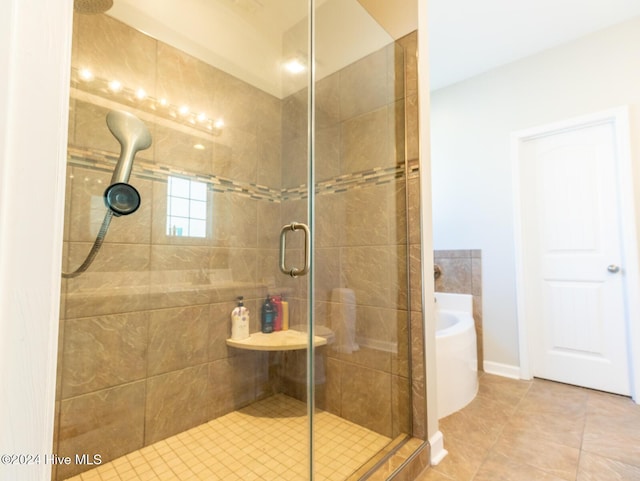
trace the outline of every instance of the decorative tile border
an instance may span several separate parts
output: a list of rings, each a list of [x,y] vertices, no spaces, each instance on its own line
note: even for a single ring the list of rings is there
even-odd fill
[[[141,178],[155,181],[166,182],[169,175],[179,176],[206,183],[211,191],[233,193],[260,200],[267,200],[277,202],[281,200],[281,190],[257,184],[240,182],[219,176],[206,174],[197,174],[173,167],[159,164],[143,159],[136,159],[133,170],[133,174]],[[68,163],[73,166],[82,167],[108,172],[112,172],[118,157],[112,153],[95,149],[84,149],[68,146]]]
[[[369,186],[373,184],[377,185],[391,182],[393,180],[402,178],[404,174],[404,165],[399,165],[394,167],[384,168],[379,167],[364,171],[342,175],[328,180],[322,181],[317,183],[315,189],[315,193],[319,195],[344,192],[348,190]],[[290,200],[303,199],[308,197],[308,189],[306,184],[297,187],[282,189],[281,196],[281,200]]]
[[[413,159],[408,162],[408,173],[407,177],[410,179],[418,178],[419,176],[419,159]]]
[[[273,202],[278,202],[308,198],[308,188],[306,184],[291,188],[277,189],[258,184],[242,182],[211,174],[196,174],[173,167],[159,164],[144,159],[140,159],[135,162],[133,170],[134,175],[144,179],[165,182],[170,175],[180,176],[206,183],[211,191],[222,193],[232,193],[258,200],[265,200]],[[315,191],[317,195],[341,193],[350,190],[375,185],[385,184],[403,178],[405,174],[405,167],[403,163],[395,166],[386,168],[378,167],[359,172],[341,175],[334,178],[316,183]],[[110,152],[94,149],[86,149],[68,146],[68,163],[73,166],[87,168],[104,172],[112,172],[118,157]],[[409,178],[415,177],[419,171],[418,160],[409,162]]]

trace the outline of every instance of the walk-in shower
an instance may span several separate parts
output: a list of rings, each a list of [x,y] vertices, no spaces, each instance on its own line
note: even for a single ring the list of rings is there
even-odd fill
[[[388,464],[400,459],[425,459],[424,347],[421,310],[417,121],[416,31],[392,36],[358,1],[242,0],[116,0],[107,13],[75,14],[71,73],[67,197],[65,216],[63,270],[72,270],[81,263],[100,231],[105,210],[104,191],[110,184],[135,186],[141,203],[133,215],[123,215],[111,224],[99,254],[81,276],[63,279],[54,452],[62,456],[100,455],[101,465],[74,463],[54,467],[55,480],[118,475],[120,479],[327,480],[378,479],[402,466]],[[289,329],[261,334],[261,309],[268,295],[288,303]],[[250,339],[231,340],[231,313],[240,295],[249,311]],[[127,118],[125,132],[103,122],[112,110]],[[122,214],[133,204],[120,192],[114,199]],[[135,131],[139,134],[133,148],[117,140]]]

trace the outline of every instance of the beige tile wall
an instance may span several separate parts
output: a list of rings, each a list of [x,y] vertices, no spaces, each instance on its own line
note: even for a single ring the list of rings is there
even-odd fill
[[[476,329],[478,361],[478,368],[483,371],[483,353],[482,278],[482,269],[481,250],[434,250],[434,262],[441,267],[442,273],[435,283],[436,292],[443,292],[469,294],[473,295],[473,313]]]
[[[307,220],[305,199],[276,201],[209,189],[212,220],[207,239],[166,237],[166,182],[138,167],[130,180],[143,196],[140,210],[131,216],[114,219],[99,256],[86,274],[63,282],[56,434],[53,451],[62,456],[98,452],[107,461],[285,389],[303,400],[307,392],[284,378],[283,373],[304,363],[302,354],[288,360],[275,353],[241,352],[225,346],[230,333],[229,316],[236,295],[244,295],[252,314],[251,331],[259,330],[259,305],[268,288],[290,293],[292,322],[305,316],[306,281],[282,277],[277,270],[278,238],[281,224]],[[316,318],[332,327],[327,315],[331,287],[351,286],[358,296],[358,335],[398,345],[398,354],[365,347],[350,355],[318,350],[326,377],[318,389],[318,406],[386,435],[410,431],[410,398],[413,391],[413,433],[425,435],[419,291],[419,201],[417,177],[317,196]],[[117,99],[145,119],[154,139],[153,147],[135,157],[160,171],[197,175],[212,175],[278,190],[306,183],[306,90],[282,101],[102,14],[74,18],[73,68],[91,68],[96,78],[117,79],[132,89],[143,87],[150,96],[189,106],[225,118],[225,130],[213,133],[192,126],[131,97]],[[320,180],[404,163],[405,113],[418,114],[410,105],[416,98],[415,34],[379,51],[318,83],[317,175]],[[84,259],[102,219],[99,210],[90,210],[110,180],[111,170],[86,162],[69,165],[63,268],[69,272]],[[105,88],[83,83],[73,76],[69,139],[70,147],[118,155],[119,147],[103,121],[113,102]],[[224,288],[208,284],[210,272],[232,272],[233,284]],[[408,150],[417,158],[415,119],[407,119]],[[288,258],[294,266],[302,261],[301,241],[292,237]],[[407,255],[411,260],[411,312],[407,312]],[[81,466],[59,466],[57,480],[75,474]],[[409,190],[409,248],[407,244],[405,185]],[[413,388],[409,380],[408,345],[413,355]],[[408,96],[397,86],[406,79]],[[203,143],[205,150],[193,150],[194,143]]]

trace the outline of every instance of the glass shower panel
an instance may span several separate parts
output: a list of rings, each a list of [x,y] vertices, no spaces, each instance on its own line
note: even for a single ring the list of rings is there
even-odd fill
[[[124,110],[137,116],[151,131],[153,146],[136,154],[130,183],[139,191],[143,203],[134,214],[114,218],[99,253],[86,273],[63,282],[56,430],[53,451],[61,456],[100,455],[101,466],[77,463],[55,467],[54,480],[68,479],[90,469],[119,473],[123,479],[171,478],[176,479],[310,479],[310,423],[305,369],[290,372],[287,354],[305,355],[309,320],[308,277],[287,277],[279,271],[279,243],[281,227],[292,222],[309,224],[308,154],[309,68],[308,2],[297,0],[183,0],[117,0],[108,12],[74,15],[67,186],[63,270],[72,271],[84,259],[106,213],[102,197],[121,149],[104,122],[110,110]],[[279,296],[288,305],[290,329],[261,336],[261,309],[268,296]],[[250,315],[250,339],[231,339],[231,313],[241,295]],[[287,234],[286,264],[299,267],[304,261],[304,242],[297,230]]]
[[[403,46],[394,40],[358,1],[328,0],[317,4],[315,11],[315,117],[314,121],[315,227],[313,321],[317,335],[326,334],[330,342],[315,350],[315,374],[314,461],[317,475],[325,468],[327,475],[316,479],[358,479],[374,469],[385,456],[410,438],[412,433],[412,408],[410,383],[409,304],[405,135],[405,59]],[[350,423],[349,427],[337,429],[334,416]]]

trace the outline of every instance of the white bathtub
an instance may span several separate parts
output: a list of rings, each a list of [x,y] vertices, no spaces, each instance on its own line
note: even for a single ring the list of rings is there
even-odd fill
[[[436,293],[436,344],[438,419],[442,418],[461,409],[474,399],[478,390],[477,359],[476,334],[474,320],[472,314],[472,296],[461,294]]]

